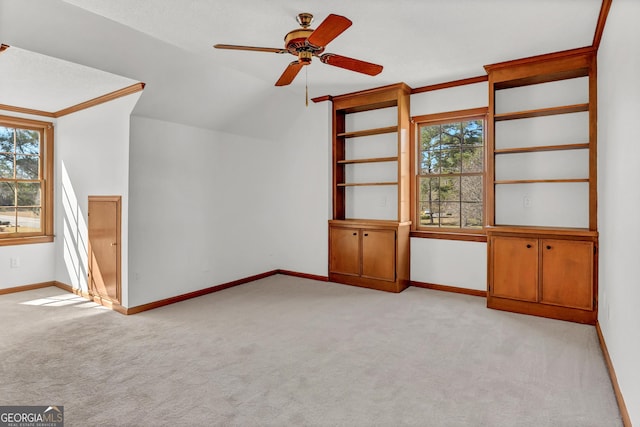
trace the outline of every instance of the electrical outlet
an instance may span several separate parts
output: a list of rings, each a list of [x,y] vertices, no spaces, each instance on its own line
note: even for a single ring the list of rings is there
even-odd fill
[[[10,267],[13,268],[19,268],[20,266],[20,258],[18,257],[14,257],[10,258]]]
[[[526,195],[523,198],[523,207],[526,208],[531,208],[532,206],[532,201],[530,197]]]

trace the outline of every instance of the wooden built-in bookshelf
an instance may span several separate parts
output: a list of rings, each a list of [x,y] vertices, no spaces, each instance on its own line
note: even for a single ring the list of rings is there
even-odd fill
[[[596,53],[591,47],[485,66],[489,77],[489,112],[487,132],[487,204],[488,280],[487,307],[585,323],[594,323],[597,317],[597,268],[598,246],[597,220],[596,73]],[[552,126],[543,126],[538,118],[556,116]],[[538,197],[543,202],[530,211],[531,197]],[[504,121],[514,121],[507,130],[496,126]],[[584,124],[583,128],[575,129],[572,119]],[[568,140],[546,141],[556,137],[555,132]],[[552,161],[553,165],[539,163],[541,158]],[[572,205],[566,200],[579,200]],[[556,85],[553,91],[546,84]],[[566,205],[566,210],[559,209],[559,205]],[[516,133],[522,128],[522,138]],[[556,217],[548,212],[559,212]]]
[[[332,178],[333,219],[329,221],[329,279],[336,282],[399,293],[409,285],[409,230],[410,226],[409,173],[409,102],[411,90],[407,85],[400,83],[375,89],[332,97],[333,112]],[[389,201],[396,208],[393,218],[356,218],[349,214],[350,203],[358,203],[358,195],[346,192],[361,188],[375,192],[382,187],[396,187],[395,200]],[[349,119],[361,114],[386,109],[393,111],[395,124],[388,126],[374,126],[363,129],[349,129]],[[384,163],[390,163],[386,168],[395,168],[396,179],[390,180],[388,176],[378,176],[368,180],[349,182],[347,168],[362,168]],[[391,137],[385,140],[383,144],[392,144],[394,154],[388,153],[383,155],[367,152],[367,144],[372,136],[395,134],[395,138]],[[356,140],[364,147],[365,156],[349,156],[349,144],[354,144]],[[386,201],[386,196],[380,196]]]

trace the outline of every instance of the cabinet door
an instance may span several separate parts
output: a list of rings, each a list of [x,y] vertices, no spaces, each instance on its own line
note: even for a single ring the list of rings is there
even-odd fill
[[[352,228],[330,227],[330,253],[329,268],[330,272],[358,276],[360,275],[360,243],[359,230]]]
[[[541,302],[549,304],[588,310],[593,310],[593,284],[594,258],[594,242],[545,239],[541,241],[542,247],[542,289]]]
[[[391,281],[395,281],[396,253],[396,234],[395,230],[370,230],[364,229],[362,232],[362,277]]]
[[[538,240],[529,238],[503,237],[491,237],[492,273],[491,294],[495,296],[520,300],[537,302],[538,298]]]

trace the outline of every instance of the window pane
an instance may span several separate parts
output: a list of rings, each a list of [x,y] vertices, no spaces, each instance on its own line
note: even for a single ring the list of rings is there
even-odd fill
[[[442,125],[441,144],[442,149],[459,147],[462,142],[461,123],[449,123]]]
[[[41,210],[40,208],[18,208],[17,211],[18,220],[18,224],[17,231],[21,233],[26,233],[41,232],[41,220],[40,216]]]
[[[22,129],[16,129],[16,153],[27,154],[40,154],[40,149],[39,133],[38,131]]]
[[[472,121],[467,121],[462,123],[464,138],[464,145],[472,145],[479,146],[483,145],[483,120],[474,120]]]
[[[14,177],[14,158],[13,154],[2,153],[4,154],[0,154],[0,178],[4,178],[13,179]]]
[[[468,173],[473,172],[483,172],[483,148],[479,147],[469,148],[465,147],[462,151],[462,172]]]
[[[10,128],[0,126],[0,152],[14,152],[14,138],[13,134],[14,130]]]
[[[420,170],[419,174],[422,175],[436,173],[440,170],[438,165],[439,161],[438,152],[436,151],[424,151],[420,153]]]
[[[0,206],[15,206],[15,184],[7,182],[0,182]]]
[[[17,189],[17,206],[28,207],[32,206],[39,207],[41,200],[41,184],[37,182],[35,183],[27,182],[29,183],[21,182],[16,183]]]
[[[482,203],[476,202],[468,203],[463,201],[462,206],[462,227],[473,228],[482,228],[483,221],[482,218]]]
[[[419,178],[420,194],[420,201],[424,203],[424,202],[428,202],[438,200],[439,196],[438,190],[439,186],[439,178]]]
[[[440,177],[439,194],[439,199],[442,201],[460,201],[460,177]]]
[[[440,153],[440,173],[445,174],[460,173],[461,155],[460,148],[455,148],[448,150],[442,150]]]
[[[440,135],[441,131],[440,129],[440,125],[434,125],[432,126],[425,126],[421,128],[421,145],[420,149],[423,151],[426,151],[440,148]]]
[[[460,227],[460,202],[442,202],[440,208],[440,223],[441,227]]]
[[[16,213],[15,208],[0,207],[0,233],[12,233],[16,232],[15,224],[16,220]]]
[[[32,155],[16,155],[16,179],[25,179],[34,180],[39,178],[39,157]]]
[[[461,200],[467,202],[482,202],[483,198],[483,181],[482,176],[463,176],[461,186],[462,187],[461,196]]]
[[[420,226],[439,227],[439,221],[440,203],[437,201],[432,201],[423,204],[423,209],[420,216]]]

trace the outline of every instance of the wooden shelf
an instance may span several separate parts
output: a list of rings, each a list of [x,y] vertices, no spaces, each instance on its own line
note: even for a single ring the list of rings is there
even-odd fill
[[[501,121],[545,116],[563,114],[578,112],[584,112],[589,110],[589,103],[578,104],[563,106],[530,110],[497,114],[494,115],[494,121]]]
[[[581,149],[589,149],[590,147],[589,143],[580,143],[578,144],[550,145],[544,146],[515,147],[513,148],[495,149],[493,154],[503,154],[522,153],[533,152],[556,151],[568,150]]]
[[[518,184],[541,183],[582,183],[580,182],[588,183],[590,179],[587,178],[583,179],[538,179],[516,180],[497,180],[493,183],[497,185],[500,184]]]
[[[359,137],[376,135],[381,134],[393,133],[397,132],[398,128],[397,126],[391,126],[387,127],[377,128],[372,129],[368,129],[357,131],[337,133],[336,135],[337,137],[352,138]]]
[[[338,183],[337,186],[340,187],[365,186],[381,186],[394,185],[398,185],[398,182],[371,182],[369,183]]]
[[[387,162],[398,161],[398,156],[392,157],[369,158],[358,159],[342,160],[337,160],[337,164],[349,164],[370,163]]]

